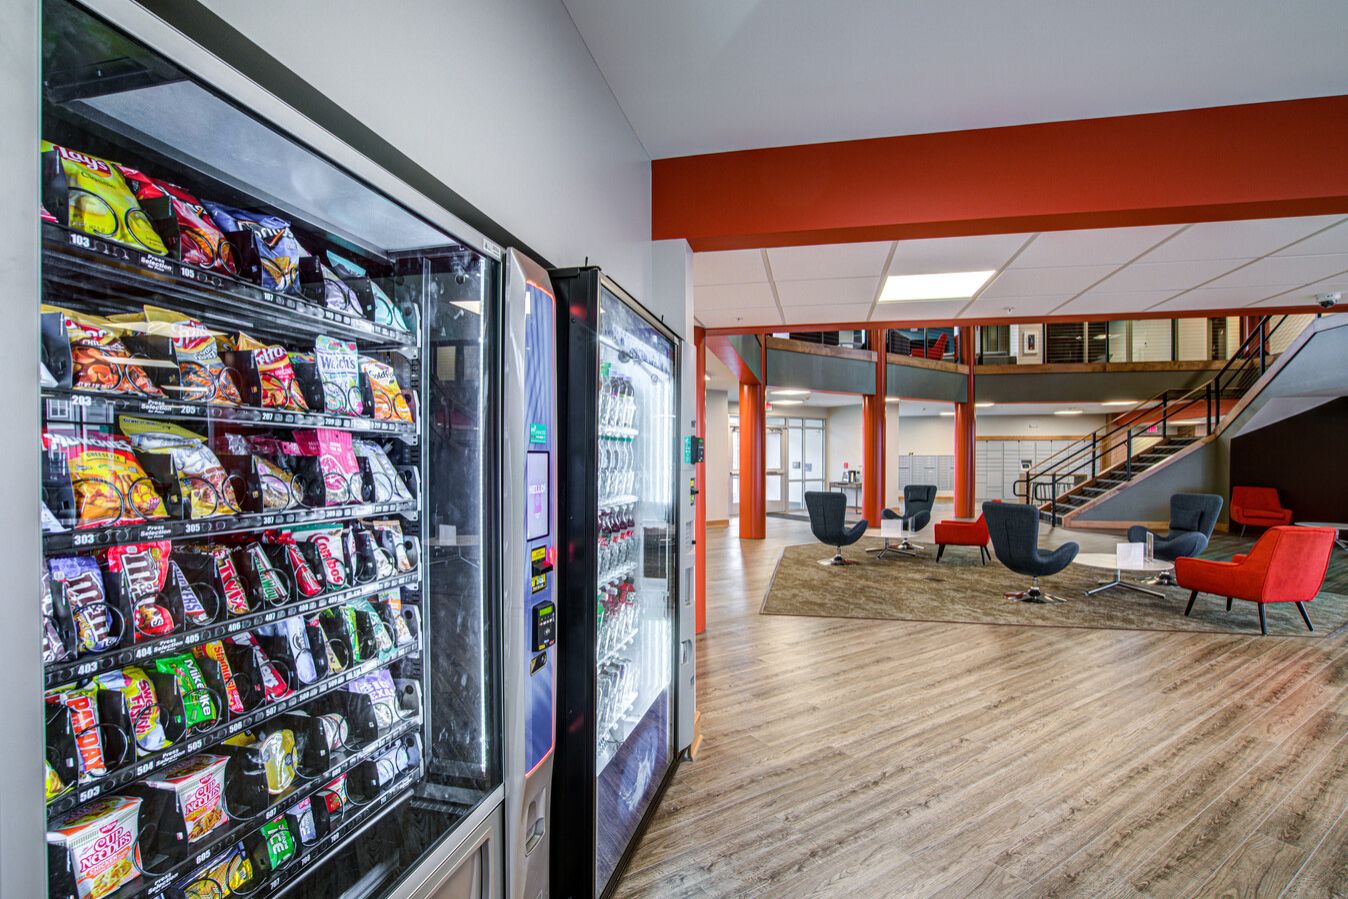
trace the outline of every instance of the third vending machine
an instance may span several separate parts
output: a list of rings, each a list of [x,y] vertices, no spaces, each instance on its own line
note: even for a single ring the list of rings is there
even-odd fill
[[[558,304],[562,474],[560,480],[564,559],[559,606],[558,743],[554,781],[551,895],[557,898],[609,895],[638,834],[674,768],[676,710],[675,667],[678,566],[679,385],[680,339],[595,267],[553,271]]]

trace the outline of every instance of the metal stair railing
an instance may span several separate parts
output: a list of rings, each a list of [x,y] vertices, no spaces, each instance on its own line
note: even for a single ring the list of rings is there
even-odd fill
[[[1135,441],[1158,435],[1162,444],[1169,440],[1173,423],[1201,407],[1206,434],[1212,434],[1223,419],[1222,401],[1242,398],[1265,373],[1274,355],[1269,352],[1270,338],[1289,317],[1283,314],[1269,327],[1275,316],[1264,316],[1223,367],[1209,380],[1185,392],[1171,387],[1132,407],[1111,425],[1105,425],[1073,444],[1062,449],[1031,469],[1013,485],[1013,493],[1029,504],[1039,503],[1055,527],[1060,521],[1059,504],[1062,497],[1097,481],[1106,474],[1121,470],[1122,481],[1131,481],[1134,473]],[[1120,450],[1124,451],[1122,463],[1106,466],[1106,460]],[[1060,483],[1068,486],[1059,491]]]

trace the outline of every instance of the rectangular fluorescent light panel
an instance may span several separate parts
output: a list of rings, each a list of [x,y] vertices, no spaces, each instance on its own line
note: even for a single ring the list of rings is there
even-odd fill
[[[995,270],[888,276],[878,302],[907,302],[911,301],[968,299],[974,296],[994,274]]]

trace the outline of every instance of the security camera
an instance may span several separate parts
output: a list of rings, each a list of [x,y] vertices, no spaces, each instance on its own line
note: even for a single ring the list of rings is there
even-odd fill
[[[1315,298],[1318,305],[1323,309],[1328,309],[1332,308],[1341,300],[1341,293],[1334,293],[1327,293],[1317,294]]]

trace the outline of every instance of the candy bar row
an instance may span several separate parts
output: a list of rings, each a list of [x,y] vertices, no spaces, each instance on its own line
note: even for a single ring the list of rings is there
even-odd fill
[[[409,682],[396,682],[387,669],[380,669],[298,708],[233,734],[228,740],[174,762],[115,794],[102,797],[52,819],[48,832],[51,895],[102,896],[124,888],[130,893],[142,892],[135,885],[176,883],[188,895],[223,874],[232,888],[205,896],[244,892],[253,877],[282,869],[301,849],[319,842],[350,814],[371,803],[404,772],[420,770],[422,753],[418,698]]]
[[[44,629],[43,662],[50,665],[212,626],[219,622],[268,610],[284,610],[288,605],[384,581],[418,570],[420,541],[404,536],[400,522],[391,519],[347,524],[313,524],[176,545],[166,540],[115,546],[93,554],[49,557],[43,579],[41,600]]]

